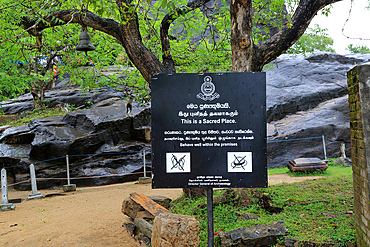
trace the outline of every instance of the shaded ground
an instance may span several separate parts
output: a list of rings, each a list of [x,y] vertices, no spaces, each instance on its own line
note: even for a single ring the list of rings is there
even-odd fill
[[[152,190],[150,184],[138,184],[134,182],[118,184],[96,187],[77,188],[76,192],[68,193],[64,196],[57,196],[36,200],[24,201],[20,203],[16,203],[16,209],[13,211],[0,212],[0,246],[86,246],[116,246],[135,247],[139,246],[129,235],[122,226],[122,223],[129,219],[121,213],[121,205],[124,198],[128,197],[130,193],[135,192],[147,195],[160,195],[169,197],[173,199],[179,197],[182,193],[182,189],[160,189]],[[316,179],[321,177],[291,177],[287,174],[269,175],[269,184],[271,185],[285,182],[290,183],[299,182],[308,179]],[[9,199],[26,199],[30,192],[9,190]],[[39,190],[44,195],[63,192],[55,190]]]

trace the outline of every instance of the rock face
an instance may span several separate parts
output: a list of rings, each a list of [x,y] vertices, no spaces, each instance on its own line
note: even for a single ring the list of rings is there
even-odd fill
[[[87,107],[91,105],[91,104],[95,104],[109,98],[117,97],[117,95],[113,92],[107,88],[101,88],[96,90],[88,91],[84,91],[77,88],[72,88],[71,87],[61,90],[50,90],[45,93],[45,99],[47,107],[55,107],[58,105],[66,105],[75,107],[79,107],[83,106]],[[12,99],[1,103],[0,109],[3,113],[7,115],[12,114],[20,114],[23,112],[28,111],[33,109],[32,99],[32,95],[29,93],[24,95],[20,96],[16,99]]]
[[[282,55],[269,65],[274,69],[266,70],[267,78],[267,118],[268,122],[284,118],[286,115],[315,108],[322,102],[347,95],[346,73],[357,64],[369,61],[370,55],[356,55],[356,59],[350,55],[344,56],[336,54],[317,54],[307,58],[302,56],[286,55]]]
[[[195,247],[199,246],[199,229],[200,231],[199,223],[194,216],[182,215],[175,214],[169,213],[163,213],[156,217],[155,216],[152,235],[151,244],[154,247],[172,247],[176,246],[191,247]]]
[[[268,159],[269,167],[278,167],[285,166],[289,160],[304,157],[317,157],[324,159],[323,143],[320,137],[323,135],[327,138],[334,140],[335,142],[326,140],[326,149],[328,157],[339,157],[341,153],[340,150],[340,145],[343,141],[346,146],[346,153],[350,156],[350,139],[349,110],[347,96],[343,96],[322,103],[311,110],[298,112],[292,115],[289,115],[278,121],[273,121],[269,123],[268,146]],[[287,142],[283,140],[310,138],[317,137],[319,138],[292,141]]]
[[[267,139],[268,145],[268,168],[287,166],[289,160],[306,157],[316,157],[324,159],[323,145],[321,138],[306,139],[308,138],[325,136],[327,138],[335,141],[326,140],[326,149],[328,158],[340,156],[340,144],[345,143],[347,156],[350,155],[349,107],[347,97],[347,80],[346,73],[356,64],[368,62],[370,58],[370,54],[354,54],[345,56],[328,53],[320,53],[306,58],[299,56],[290,56],[284,55],[275,60],[271,65],[273,69],[267,71],[267,105],[268,135]],[[296,141],[286,141],[293,139],[301,139]]]
[[[142,107],[123,100],[108,93],[108,96],[100,95],[101,101],[87,109],[70,112],[63,116],[35,119],[29,125],[4,129],[0,137],[1,145],[0,149],[4,156],[0,160],[3,167],[7,167],[11,164],[38,163],[36,167],[37,178],[55,178],[66,177],[65,164],[65,159],[57,159],[68,154],[71,162],[71,178],[88,177],[92,179],[81,179],[72,181],[78,185],[96,185],[128,181],[137,178],[140,174],[125,176],[121,175],[140,172],[143,168],[142,159],[142,150],[146,150],[148,164],[150,165],[150,146],[145,134],[150,126],[150,105]],[[9,169],[15,183],[28,178],[28,171],[26,167],[18,166]],[[57,181],[46,181],[38,183],[40,188],[58,185]],[[20,184],[19,189],[26,189],[30,184]],[[23,153],[21,157],[16,157],[13,153]],[[39,163],[45,160],[49,161]],[[101,176],[96,178],[91,177]]]

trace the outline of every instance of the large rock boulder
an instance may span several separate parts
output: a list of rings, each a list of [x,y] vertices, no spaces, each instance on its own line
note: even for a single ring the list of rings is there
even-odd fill
[[[350,141],[349,108],[347,97],[347,71],[357,64],[368,62],[370,58],[370,54],[352,54],[344,56],[330,53],[320,53],[309,57],[282,55],[271,64],[273,69],[267,70],[267,87],[268,155],[268,168],[286,166],[289,161],[293,159],[307,157],[318,157],[324,159],[324,153],[323,144],[320,138],[323,134],[326,138],[327,158],[340,157],[340,143],[345,143],[347,156],[350,156]]]
[[[49,90],[45,92],[45,103],[47,107],[55,107],[59,105],[64,106],[65,105],[71,107],[89,107],[90,105],[98,103],[104,100],[112,98],[118,96],[108,88],[105,87],[89,91],[85,91],[81,89],[74,87],[70,87],[60,90]],[[28,93],[23,95],[22,95],[15,99],[12,99],[2,102],[0,108],[3,113],[7,115],[12,114],[16,114],[20,115],[24,112],[33,110],[32,94]]]
[[[344,56],[336,54],[326,53],[319,53],[306,58],[299,55],[282,55],[269,65],[273,69],[266,69],[267,83],[267,118],[268,122],[281,119],[290,114],[315,108],[322,102],[347,95],[347,72],[357,64],[370,61],[370,54],[366,55],[348,55]]]
[[[154,247],[171,247],[176,246],[191,247],[195,247],[199,246],[199,229],[200,231],[199,223],[194,216],[174,214],[170,213],[161,213],[160,215],[156,216],[154,220],[151,244]]]
[[[269,167],[279,167],[286,166],[289,161],[296,158],[309,157],[318,157],[324,160],[324,153],[323,142],[320,137],[323,135],[327,138],[335,141],[335,142],[325,139],[327,156],[330,157],[339,157],[341,153],[340,150],[340,144],[345,142],[347,155],[350,155],[350,137],[349,110],[347,96],[342,97],[329,100],[310,110],[297,112],[297,114],[289,115],[278,121],[273,121],[268,124],[268,161]]]
[[[112,97],[99,103],[88,109],[74,111],[62,116],[35,119],[28,125],[5,129],[1,135],[0,140],[3,144],[2,148],[14,149],[17,145],[27,146],[28,157],[22,157],[22,163],[28,163],[37,162],[36,169],[38,178],[49,177],[56,178],[65,177],[65,159],[58,159],[68,154],[71,162],[71,177],[97,177],[93,179],[81,179],[74,182],[80,185],[96,185],[128,181],[139,178],[139,174],[124,176],[122,175],[136,173],[143,169],[143,159],[141,151],[145,149],[148,156],[146,160],[150,165],[150,148],[144,134],[146,128],[150,128],[150,105],[141,106],[124,101],[116,97]],[[14,179],[14,183],[28,178],[26,169],[14,167],[12,173],[19,174]],[[56,185],[55,181],[40,182],[40,188]],[[27,189],[30,184],[23,184],[18,187]],[[9,157],[14,157],[14,151],[8,152]],[[8,167],[10,165],[2,165]]]

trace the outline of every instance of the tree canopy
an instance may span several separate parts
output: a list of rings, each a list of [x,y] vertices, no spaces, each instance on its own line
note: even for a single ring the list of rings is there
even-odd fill
[[[370,49],[366,46],[362,45],[355,45],[351,44],[345,49],[351,52],[352,53],[370,53]]]
[[[284,9],[284,0],[236,0],[229,3],[224,0],[177,0],[115,0],[85,0],[79,1],[21,0],[17,2],[6,0],[0,0],[0,48],[2,55],[0,59],[0,74],[7,80],[0,85],[1,94],[12,94],[23,91],[32,82],[39,81],[38,86],[47,84],[53,78],[52,67],[52,54],[63,55],[64,71],[69,71],[76,81],[86,87],[94,85],[81,76],[82,71],[75,68],[81,65],[87,65],[94,60],[96,66],[113,64],[117,58],[124,56],[121,60],[136,67],[150,87],[150,74],[157,73],[194,72],[261,71],[264,66],[289,49],[305,32],[314,16],[325,7],[340,0],[304,0],[288,2],[289,12]],[[73,50],[77,44],[81,24],[87,26],[97,50],[89,54],[91,60]],[[13,85],[18,89],[14,91],[9,89]],[[138,74],[132,73],[129,75],[139,78]]]

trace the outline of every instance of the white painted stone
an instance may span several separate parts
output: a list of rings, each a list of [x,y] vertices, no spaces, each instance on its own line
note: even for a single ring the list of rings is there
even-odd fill
[[[7,179],[6,170],[3,168],[1,171],[1,198],[0,211],[13,210],[15,209],[15,207],[11,202],[10,204],[8,200],[8,196]]]
[[[33,164],[30,165],[30,170],[31,184],[32,192],[27,199],[27,200],[36,199],[44,198],[44,196],[39,192],[37,192],[37,184],[36,180],[35,169]]]

